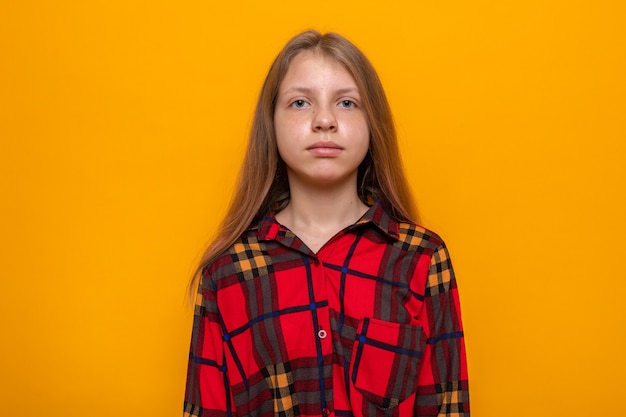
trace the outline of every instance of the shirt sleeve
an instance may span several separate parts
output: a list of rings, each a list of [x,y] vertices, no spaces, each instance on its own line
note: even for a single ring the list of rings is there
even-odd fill
[[[418,378],[418,387],[414,412],[415,416],[460,417],[469,417],[469,402],[467,364],[457,284],[447,248],[443,243],[434,251],[430,263],[423,307],[418,317],[423,326],[427,336],[427,340],[422,359],[422,364]]]
[[[228,375],[224,358],[223,341],[217,305],[216,292],[211,279],[205,275],[200,283],[196,299],[189,358],[183,417],[200,416],[212,416],[219,417],[223,416],[236,417],[236,413],[233,410],[233,401],[228,382]]]

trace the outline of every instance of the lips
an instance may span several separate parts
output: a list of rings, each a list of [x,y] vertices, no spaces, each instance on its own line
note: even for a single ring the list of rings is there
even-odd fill
[[[307,148],[307,150],[318,149],[328,148],[329,149],[337,149],[341,150],[344,148],[331,141],[319,141]]]
[[[316,156],[325,157],[331,157],[339,155],[343,150],[344,148],[337,144],[331,141],[319,141],[307,148],[307,151]]]

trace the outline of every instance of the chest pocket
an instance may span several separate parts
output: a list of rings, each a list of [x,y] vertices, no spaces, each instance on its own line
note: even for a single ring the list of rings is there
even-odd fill
[[[416,380],[426,339],[421,326],[407,325],[387,322],[369,318],[364,318],[359,325],[352,354],[351,381],[355,389],[380,410],[391,410],[416,391]]]

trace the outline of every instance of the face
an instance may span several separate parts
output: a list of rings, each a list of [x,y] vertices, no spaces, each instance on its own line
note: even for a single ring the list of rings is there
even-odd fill
[[[286,164],[290,186],[296,181],[313,186],[330,186],[353,181],[356,190],[357,169],[367,153],[369,145],[369,129],[364,111],[360,94],[355,81],[351,75],[341,64],[321,54],[307,51],[299,54],[292,61],[279,89],[275,110],[274,121],[278,150],[280,155]]]

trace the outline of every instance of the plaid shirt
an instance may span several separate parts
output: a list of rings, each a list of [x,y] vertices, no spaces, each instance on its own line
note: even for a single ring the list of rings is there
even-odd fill
[[[395,221],[378,202],[359,221],[337,234],[316,253],[307,248],[299,238],[269,215],[248,231],[225,252],[204,268],[196,304],[188,372],[184,416],[278,416],[469,416],[467,373],[464,343],[456,281],[446,247],[437,235],[416,225]]]

